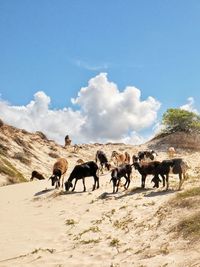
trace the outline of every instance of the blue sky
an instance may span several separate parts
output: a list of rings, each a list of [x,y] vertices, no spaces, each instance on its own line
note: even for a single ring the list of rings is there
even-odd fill
[[[82,87],[87,87],[92,96],[89,81],[100,75],[105,86],[108,82],[115,83],[120,97],[127,99],[124,93],[126,87],[131,86],[140,90],[140,102],[144,101],[149,107],[148,100],[149,96],[161,104],[154,109],[153,114],[148,123],[139,126],[130,124],[123,133],[117,137],[108,133],[109,139],[118,140],[125,138],[132,133],[146,136],[152,132],[152,128],[158,123],[167,108],[185,106],[200,111],[200,96],[199,92],[200,77],[199,73],[200,65],[200,0],[151,0],[50,0],[0,0],[0,90],[2,106],[0,112],[0,116],[8,123],[21,126],[19,121],[24,119],[22,114],[15,118],[15,108],[25,107],[38,99],[41,105],[46,103],[48,107],[45,112],[71,110],[79,122],[83,121],[90,124],[90,128],[80,125],[75,134],[77,142],[92,140],[96,141],[93,128],[102,129],[102,122],[99,126],[93,124],[97,117],[86,122],[85,118],[90,115],[83,109],[86,95],[80,93]],[[41,120],[41,124],[35,122],[34,128],[24,122],[22,126],[34,131],[37,127],[46,132],[61,126],[51,124],[44,128]],[[80,131],[87,128],[88,138],[81,139]],[[111,109],[103,110],[101,104],[97,114],[108,113]],[[98,139],[106,142],[106,129]],[[141,113],[132,110],[139,121]],[[66,131],[73,135],[73,130],[66,127]],[[57,140],[62,140],[60,131],[60,139],[51,134],[49,135]],[[76,99],[75,104],[71,103],[71,98]],[[98,78],[97,87],[102,85]],[[78,125],[69,124],[73,128]],[[94,101],[99,101],[97,95]],[[112,95],[108,94],[111,102]],[[108,74],[101,77],[101,73]],[[43,94],[36,94],[42,90]],[[95,104],[93,99],[89,103]],[[87,112],[95,112],[91,109]],[[58,120],[62,123],[62,117]],[[78,110],[82,113],[77,115]],[[115,131],[118,126],[114,125]],[[34,97],[35,93],[38,97]]]

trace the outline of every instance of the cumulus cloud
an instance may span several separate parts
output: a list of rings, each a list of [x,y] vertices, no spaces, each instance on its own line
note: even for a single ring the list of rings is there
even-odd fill
[[[150,96],[146,100],[141,100],[141,93],[139,89],[129,86],[122,91],[120,91],[115,83],[108,81],[106,73],[101,73],[88,81],[88,85],[80,89],[76,98],[71,99],[74,109],[67,107],[63,109],[50,109],[50,105],[51,99],[42,91],[36,93],[33,100],[25,106],[13,106],[5,101],[0,100],[0,117],[7,123],[14,126],[25,129],[32,132],[39,131],[43,132],[51,139],[53,139],[64,145],[64,138],[66,134],[69,134],[74,143],[97,142],[107,142],[111,141],[138,144],[146,141],[140,136],[139,132],[152,126],[156,123],[158,109],[160,108],[160,104],[157,100]]]
[[[49,109],[50,99],[44,92],[39,91],[34,95],[34,99],[30,103],[25,106],[13,106],[6,102],[1,100],[0,103],[0,117],[7,123],[16,127],[28,130],[29,132],[41,131],[47,135],[51,139],[55,140],[61,144],[64,144],[64,138],[67,133],[77,139],[79,138],[80,130],[81,126],[85,119],[79,111],[74,111],[69,108],[65,108],[61,110],[53,110]]]
[[[181,106],[180,109],[182,109],[188,111],[193,112],[197,114],[198,114],[200,113],[196,110],[198,109],[195,109],[194,104],[195,102],[193,97],[190,97],[187,99],[188,103],[186,104]]]
[[[138,132],[143,129],[149,127],[155,123],[157,116],[157,112],[160,107],[160,103],[152,97],[149,97],[145,100],[141,101],[141,93],[139,89],[129,86],[124,89],[124,91],[120,92],[115,83],[108,81],[106,73],[101,73],[90,80],[87,87],[82,87],[76,99],[72,99],[72,103],[80,106],[81,111],[87,118],[85,122],[82,126],[83,130],[90,139],[123,139],[125,134],[126,135],[131,132]]]

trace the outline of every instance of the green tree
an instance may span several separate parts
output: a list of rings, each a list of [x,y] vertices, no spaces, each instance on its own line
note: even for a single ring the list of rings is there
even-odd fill
[[[165,127],[165,130],[163,131],[170,132],[174,132],[179,131],[190,132],[195,131],[200,132],[200,116],[195,113],[180,109],[168,109],[163,115],[162,119],[162,123]]]

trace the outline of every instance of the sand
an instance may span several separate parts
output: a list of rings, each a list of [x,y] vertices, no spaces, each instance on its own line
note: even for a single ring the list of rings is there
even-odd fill
[[[100,178],[100,188],[92,192],[93,177],[86,178],[86,184],[87,192],[83,192],[82,182],[78,181],[75,192],[67,193],[60,189],[54,189],[48,180],[39,181],[35,180],[31,182],[0,187],[0,266],[95,266],[124,266],[145,266],[149,267],[166,266],[200,266],[200,246],[198,242],[191,244],[190,240],[185,239],[181,236],[176,236],[173,230],[181,216],[189,212],[187,208],[174,210],[169,206],[169,202],[177,193],[178,179],[175,175],[170,177],[170,188],[167,192],[162,188],[152,189],[151,176],[147,177],[146,189],[140,189],[140,175],[133,169],[131,184],[127,191],[121,186],[118,193],[112,194],[112,185],[110,181],[110,173],[106,171]],[[199,153],[185,153],[184,158],[191,164],[190,177],[198,175],[198,162],[194,161],[199,157]],[[182,191],[199,185],[198,179],[191,178],[184,183]],[[168,156],[164,153],[160,153],[161,159]],[[70,174],[69,170],[66,177]]]

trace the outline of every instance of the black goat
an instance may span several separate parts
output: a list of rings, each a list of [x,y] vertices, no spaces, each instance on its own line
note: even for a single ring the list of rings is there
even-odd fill
[[[69,191],[70,188],[73,187],[72,192],[73,190],[74,192],[77,181],[77,180],[82,179],[83,182],[84,192],[86,191],[85,181],[85,177],[93,176],[94,178],[94,182],[93,189],[91,190],[96,190],[94,189],[99,188],[99,178],[97,175],[98,166],[97,165],[94,161],[90,161],[79,165],[76,165],[72,171],[68,179],[65,183],[65,190],[68,191]],[[74,188],[72,182],[75,178],[76,179],[75,181]]]
[[[163,182],[163,187],[165,184],[165,178],[163,174],[159,172],[158,172],[157,168],[160,164],[160,162],[158,161],[146,162],[140,163],[142,162],[136,162],[136,161],[132,164],[136,170],[140,173],[142,177],[141,178],[141,187],[144,188],[145,188],[145,183],[147,175],[154,175],[154,178],[152,180],[155,184],[154,183],[154,187],[159,187],[159,182],[160,180],[158,175],[160,174],[162,176]]]
[[[124,185],[124,188],[127,189],[128,189],[130,182],[130,177],[132,170],[132,168],[130,164],[121,164],[120,166],[113,169],[111,173],[111,180],[109,180],[113,182],[113,193],[118,192],[118,189],[121,178],[123,177],[127,180],[126,181]],[[116,186],[116,190],[115,192],[115,188]]]
[[[35,178],[37,178],[39,180],[44,180],[45,179],[43,175],[38,172],[34,170],[32,173],[30,180],[31,181]]]
[[[166,190],[168,190],[169,186],[169,175],[170,173],[179,175],[179,185],[178,189],[180,190],[184,179],[186,178],[186,172],[188,168],[188,166],[186,162],[181,158],[177,158],[169,160],[164,160],[157,166],[156,171],[156,177],[153,179],[157,180],[159,174],[163,177],[165,174],[166,178],[166,184],[167,182]],[[158,183],[160,182],[158,181],[157,181]],[[183,180],[182,178],[183,175]]]
[[[153,161],[157,155],[157,153],[153,150],[148,151],[148,150],[146,151],[139,151],[138,153],[139,161],[145,160],[149,159]]]
[[[103,167],[105,166],[109,172],[111,166],[108,162],[108,160],[105,153],[103,151],[99,150],[96,152],[95,160],[97,164],[98,160],[100,163],[101,168],[100,169],[100,170],[103,175]]]

